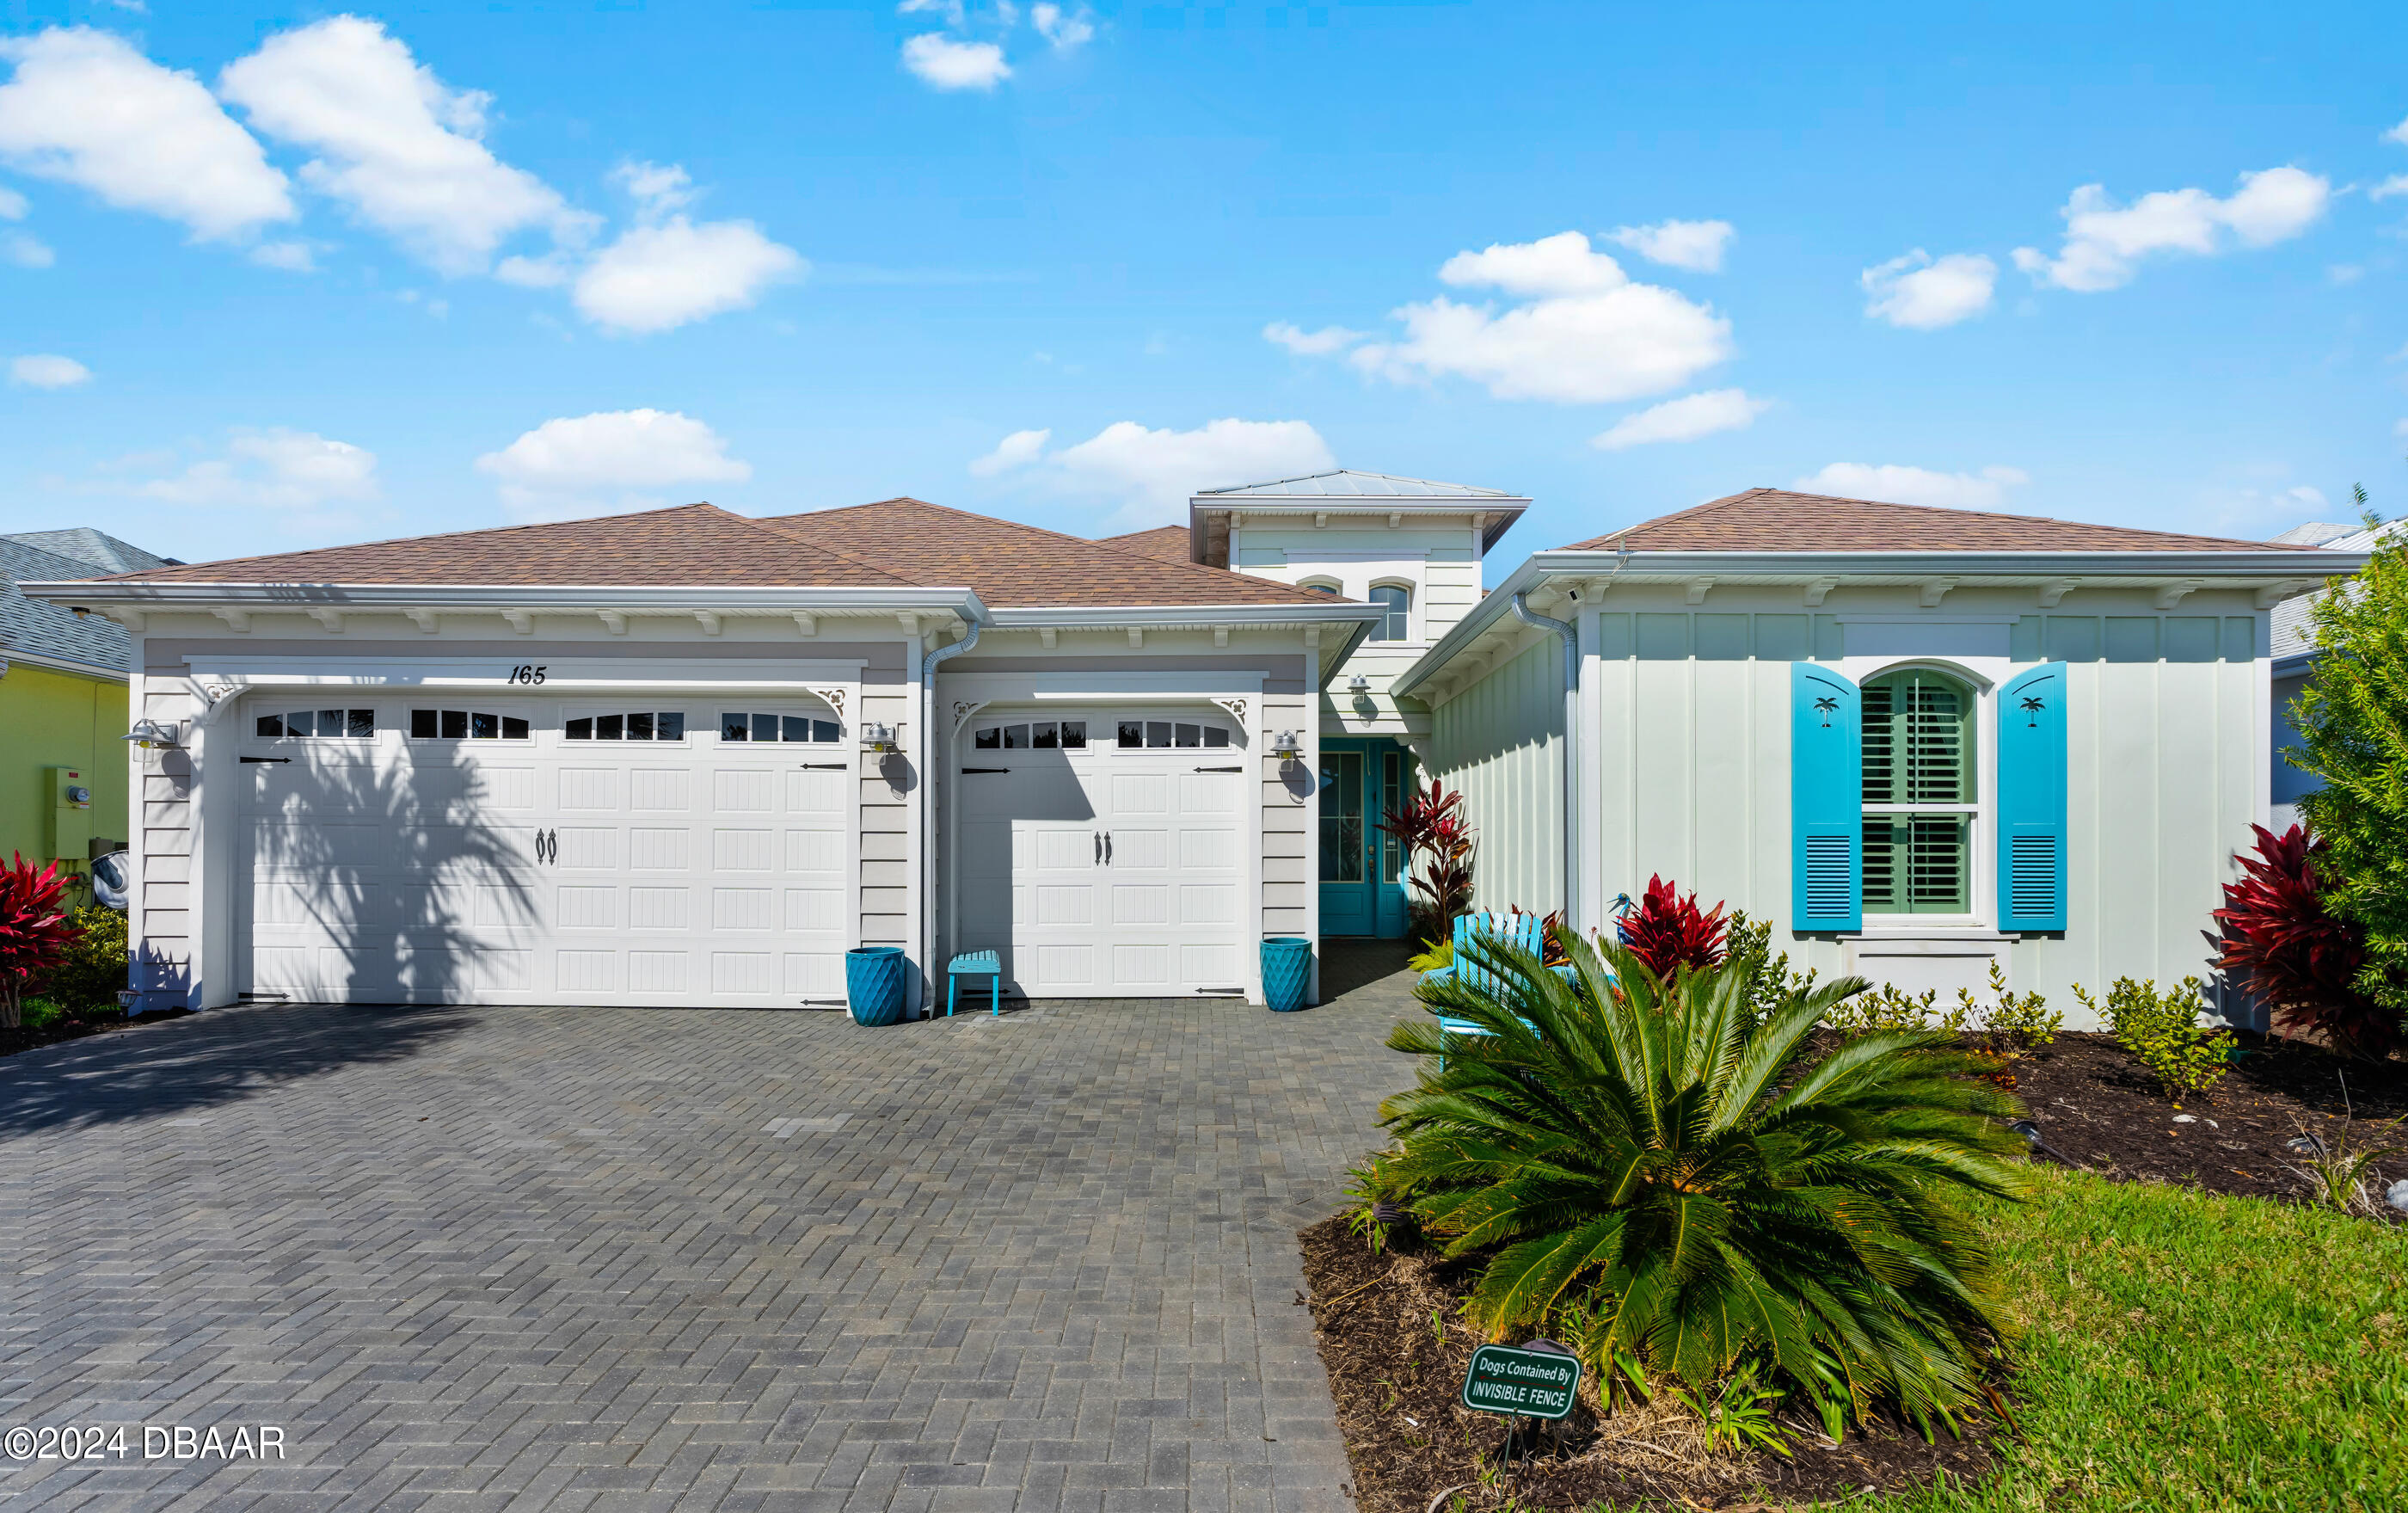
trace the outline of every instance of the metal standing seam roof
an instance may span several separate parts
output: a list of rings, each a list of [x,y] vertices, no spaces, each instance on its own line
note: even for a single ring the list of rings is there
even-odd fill
[[[2330,589],[2283,600],[2272,612],[2271,657],[2277,662],[2311,655],[2314,650],[2311,607]],[[2391,536],[2408,527],[2408,523],[2392,522],[2383,526],[2346,530],[2315,543],[2328,550],[2359,553],[2375,551]]]
[[[122,678],[131,672],[131,636],[124,627],[100,615],[78,616],[66,606],[28,598],[17,588],[20,582],[93,579],[93,564],[35,547],[15,539],[0,537],[0,575],[5,575],[6,589],[0,592],[0,658],[11,653],[76,664]]]
[[[1415,498],[1475,498],[1520,501],[1522,497],[1494,489],[1393,475],[1341,469],[1328,472],[1243,485],[1200,490],[1192,498],[1200,501],[1238,498],[1316,498],[1358,497],[1388,499]]]

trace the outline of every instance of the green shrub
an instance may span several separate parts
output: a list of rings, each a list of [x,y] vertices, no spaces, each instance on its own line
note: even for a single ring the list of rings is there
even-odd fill
[[[1452,965],[1454,958],[1452,939],[1439,941],[1409,958],[1408,967],[1417,973],[1426,973]]]
[[[2160,992],[2153,981],[2144,983],[2127,977],[2115,980],[2103,1007],[2078,984],[2072,991],[2086,1009],[2104,1019],[2117,1042],[2154,1075],[2170,1097],[2210,1090],[2228,1070],[2232,1039],[2229,1030],[2202,1030],[2197,1022],[2203,984],[2198,977],[2186,977],[2176,987]]]
[[[2018,995],[2008,991],[2002,968],[1994,958],[1988,966],[1988,987],[1992,1001],[1986,1009],[1976,1006],[1970,990],[1959,989],[1959,1011],[1970,1023],[1980,1026],[1978,1032],[1991,1053],[2012,1060],[2052,1043],[2062,1027],[2062,1012],[2046,1010],[2044,996],[2033,991]]]
[[[126,914],[94,904],[74,910],[70,922],[79,934],[65,947],[57,964],[42,976],[41,990],[46,997],[87,1017],[94,1009],[113,1014],[118,1011],[117,993],[128,986],[128,933]]]
[[[1726,959],[1729,969],[1746,979],[1751,1023],[1759,1023],[1778,1004],[1793,994],[1812,992],[1818,973],[1811,968],[1801,974],[1791,973],[1787,953],[1774,955],[1771,948],[1772,922],[1754,920],[1742,911],[1732,910],[1726,931]]]
[[[1576,979],[1569,984],[1526,952],[1485,944],[1466,949],[1498,976],[1496,993],[1446,978],[1416,987],[1426,1006],[1479,1024],[1485,1036],[1446,1035],[1436,1022],[1398,1025],[1387,1044],[1423,1059],[1416,1087],[1382,1105],[1401,1149],[1379,1167],[1379,1180],[1453,1256],[1483,1260],[1465,1317],[1498,1339],[1553,1326],[1607,1383],[1660,1374],[1697,1391],[1726,1378],[1743,1359],[1763,1358],[1797,1390],[1856,1419],[1889,1405],[1927,1426],[1976,1401],[2000,1345],[1991,1253],[1954,1201],[1961,1194],[2019,1195],[2018,1139],[2000,1123],[2020,1106],[1973,1073],[1981,1061],[1931,1032],[1870,1034],[1817,1058],[1807,1042],[1833,1007],[1866,987],[1855,977],[1787,995],[1752,1024],[1749,973],[1727,965],[1694,969],[1663,985],[1627,950],[1560,934]]]
[[[20,1007],[22,1028],[43,1031],[75,1016],[69,1010],[52,1000],[37,997],[28,997],[22,1000]]]

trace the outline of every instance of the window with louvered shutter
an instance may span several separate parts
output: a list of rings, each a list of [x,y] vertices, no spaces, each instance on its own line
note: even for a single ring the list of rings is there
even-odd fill
[[[1862,764],[1863,841],[1863,908],[1870,914],[1963,914],[1971,911],[1971,839],[1977,815],[1972,715],[1977,698],[1970,685],[1931,670],[1907,670],[1871,681],[1863,689]]]

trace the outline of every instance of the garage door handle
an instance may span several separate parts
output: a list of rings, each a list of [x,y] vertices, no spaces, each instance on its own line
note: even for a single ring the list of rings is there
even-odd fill
[[[1105,865],[1110,866],[1112,861],[1113,848],[1111,833],[1106,830],[1103,837]]]
[[[536,857],[538,861],[556,864],[558,856],[557,829],[550,831],[548,840],[546,831],[539,829],[535,839]]]
[[[1011,770],[1006,769],[981,767],[965,767],[960,770],[965,775],[975,774],[995,774],[1007,773]]]
[[[1198,772],[1220,772],[1234,773],[1243,771],[1242,766],[1197,766],[1193,770]]]
[[[239,758],[240,764],[289,764],[293,759],[289,757],[259,756],[245,756]]]
[[[1101,865],[1103,857],[1103,844],[1101,832],[1092,832],[1095,849],[1095,865]]]
[[[842,763],[801,763],[800,770],[841,771],[848,770],[847,765]]]

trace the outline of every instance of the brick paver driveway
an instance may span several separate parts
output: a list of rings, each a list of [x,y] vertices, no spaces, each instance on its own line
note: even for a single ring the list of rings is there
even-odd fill
[[[1056,1003],[870,1031],[830,1015],[623,1010],[245,1008],[0,1059],[0,1427],[125,1426],[123,1459],[0,1461],[0,1498],[25,1507],[666,1508],[1132,1513],[1340,1510],[1348,1474],[1299,1288],[1296,1228],[1330,1209],[1349,1164],[1377,1143],[1372,1110],[1410,1069],[1379,1043],[1407,1004],[1394,976],[1294,1016],[1225,1001]],[[262,1424],[281,1429],[284,1459],[175,1459],[172,1425],[239,1451]]]

